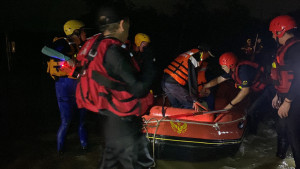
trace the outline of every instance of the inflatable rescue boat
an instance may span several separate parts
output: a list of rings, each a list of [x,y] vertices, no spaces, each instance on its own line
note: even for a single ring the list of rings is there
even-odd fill
[[[190,109],[183,109],[157,105],[151,108],[149,115],[144,115],[144,129],[143,131],[150,140],[154,157],[157,159],[175,160],[188,161],[200,161],[226,157],[235,155],[239,148],[245,135],[246,117],[245,109],[247,105],[247,101],[246,100],[238,104],[232,110],[222,110],[237,94],[239,90],[234,87],[234,83],[227,81],[220,84],[217,89],[215,95],[215,110],[211,111],[204,111],[196,112]]]

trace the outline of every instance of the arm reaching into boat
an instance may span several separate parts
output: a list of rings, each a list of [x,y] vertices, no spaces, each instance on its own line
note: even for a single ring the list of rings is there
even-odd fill
[[[200,92],[200,96],[205,96],[209,95],[210,91],[209,88],[213,87],[227,80],[228,80],[228,79],[221,76],[218,77],[212,80],[205,84]]]
[[[235,98],[227,105],[224,109],[228,110],[232,108],[232,107],[240,102],[248,95],[250,91],[250,87],[243,87]]]

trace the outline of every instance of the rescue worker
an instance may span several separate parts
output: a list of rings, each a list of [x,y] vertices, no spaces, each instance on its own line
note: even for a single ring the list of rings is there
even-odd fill
[[[135,42],[132,46],[133,49],[132,54],[134,64],[138,64],[138,68],[143,67],[143,58],[144,48],[150,45],[150,41],[151,43],[149,36],[143,33],[137,33],[135,36]],[[155,62],[155,57],[153,61]]]
[[[199,94],[198,94],[201,88],[206,81],[205,71],[207,67],[207,62],[205,61],[209,56],[213,56],[210,51],[208,47],[204,47],[200,46],[202,47],[191,49],[191,50],[181,54],[172,61],[168,67],[164,69],[164,73],[162,83],[162,89],[166,94],[169,101],[172,107],[191,109],[195,108],[196,112],[200,110],[200,105]],[[208,106],[209,109],[214,109],[214,105],[212,100]],[[208,94],[204,96],[208,96]]]
[[[260,82],[259,77],[260,79],[261,70],[260,72],[259,67],[256,63],[248,61],[244,61],[238,62],[237,58],[235,54],[231,52],[226,52],[221,55],[219,59],[219,63],[224,71],[226,73],[210,81],[204,85],[202,90],[201,93],[205,93],[206,89],[210,88],[227,80],[232,79],[236,82],[236,87],[240,88],[240,90],[236,97],[228,103],[229,104],[224,107],[224,109],[229,109],[233,108],[236,104],[240,103],[250,92],[252,90],[256,91],[260,91],[264,89],[265,85],[265,84]]]
[[[76,103],[75,95],[77,82],[76,78],[75,78],[68,74],[70,73],[63,70],[66,63],[67,62],[52,58],[48,63],[48,69],[47,71],[50,75],[55,81],[56,95],[60,112],[61,124],[58,131],[57,136],[57,150],[60,155],[62,155],[64,151],[65,145],[64,145],[67,132],[71,122],[71,120],[74,116],[79,118],[79,122],[78,131],[80,139],[81,149],[86,152],[87,148],[87,135],[86,130],[84,126],[85,122],[84,122],[86,111],[85,109],[78,109]],[[71,60],[68,60],[69,65],[74,65],[76,61],[76,56],[81,46],[86,40],[86,34],[83,28],[85,26],[84,23],[78,20],[70,20],[65,23],[63,27],[66,37],[54,38],[53,43],[46,46],[57,51],[71,58]]]
[[[272,101],[272,106],[276,109],[278,109],[278,116],[282,119],[280,119],[278,128],[280,132],[278,134],[278,143],[277,156],[281,158],[285,158],[288,145],[290,143],[296,165],[296,169],[300,169],[300,124],[299,126],[300,116],[299,114],[300,110],[300,105],[299,103],[300,99],[299,95],[300,77],[300,57],[299,59],[300,51],[300,39],[295,36],[297,26],[295,20],[291,16],[285,15],[275,17],[270,23],[269,30],[273,33],[273,38],[280,46],[277,51],[276,58],[271,71],[271,77],[274,81],[275,89],[276,87],[277,92]],[[285,141],[285,144],[280,143]]]
[[[254,44],[252,44],[252,40],[251,39],[247,39],[245,46],[244,46],[240,49],[243,51],[244,57],[243,59],[253,61],[255,62],[257,59],[257,55],[260,54],[263,48],[262,41],[259,37],[258,39],[258,33],[257,36],[255,40]]]
[[[141,131],[142,127],[142,117],[153,101],[153,96],[150,92],[150,86],[154,78],[153,60],[153,56],[146,53],[151,53],[149,48],[144,48],[144,66],[140,68],[140,72],[132,63],[130,53],[123,44],[127,41],[130,23],[126,10],[115,7],[108,6],[100,9],[97,17],[100,31],[100,33],[95,35],[89,40],[85,44],[79,53],[78,58],[85,66],[86,68],[80,79],[77,89],[76,96],[77,102],[79,107],[84,107],[96,113],[100,113],[101,118],[105,118],[104,125],[105,146],[101,162],[99,168],[104,169],[110,169],[116,167],[119,163],[123,168],[130,169],[135,169],[146,168],[152,166],[154,161],[150,154],[147,146],[148,141]]]
[[[252,40],[251,39],[247,39],[245,46],[244,46],[240,49],[244,52],[245,56],[245,59],[250,60],[251,57],[253,53],[253,47]]]
[[[150,41],[151,43],[149,36],[147,34],[141,33],[137,33],[135,36],[135,51],[138,52],[143,52],[144,47],[149,45]]]

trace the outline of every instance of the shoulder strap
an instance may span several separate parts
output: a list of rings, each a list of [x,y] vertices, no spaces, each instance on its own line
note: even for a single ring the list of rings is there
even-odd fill
[[[97,50],[98,46],[100,43],[104,38],[104,37],[101,33],[101,36],[100,34],[94,42],[91,48],[90,49],[89,54],[88,52],[87,59],[90,61],[88,62],[92,61],[97,54]]]
[[[98,46],[100,43],[104,38],[104,36],[103,35],[99,35],[95,41],[94,41],[92,46],[89,51],[89,52],[86,57],[88,60],[88,62],[83,65],[79,74],[80,74],[79,77],[84,74],[85,74],[85,72],[89,65],[92,60],[93,62],[93,60],[97,54],[97,50]]]

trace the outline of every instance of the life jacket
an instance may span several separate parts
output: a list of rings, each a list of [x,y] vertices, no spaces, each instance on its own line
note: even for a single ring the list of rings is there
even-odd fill
[[[61,70],[61,68],[66,64],[65,61],[63,61],[56,59],[51,59],[47,62],[48,68],[47,66],[47,71],[53,79],[56,79],[56,77],[66,77],[70,78],[75,79],[75,78],[68,74],[70,73]],[[67,55],[72,57],[72,59],[75,59],[76,55],[76,51],[78,51],[78,49],[74,49],[76,48],[71,44],[74,44],[67,39],[68,38],[60,37],[61,38],[56,37],[53,39],[53,43],[54,42],[58,40],[63,39],[68,43],[70,47],[70,51],[67,54]]]
[[[295,44],[296,43],[300,42],[300,40],[298,39],[293,39],[283,46],[280,47],[277,52],[276,56],[276,60],[272,63],[271,76],[272,79],[275,86],[275,87],[279,93],[288,93],[289,89],[291,85],[292,80],[294,79],[294,75],[292,70],[284,63],[284,60],[285,54],[289,47]]]
[[[191,50],[181,54],[173,61],[171,63],[168,67],[164,69],[164,72],[168,74],[176,80],[179,84],[183,85],[183,86],[187,84],[188,78],[188,60],[195,54],[199,52],[199,49],[191,49]],[[195,58],[194,61],[191,62],[196,62]]]
[[[252,83],[251,89],[255,92],[257,92],[263,90],[265,88],[266,84],[263,79],[264,78],[263,76],[264,68],[258,64],[257,63],[246,60],[244,61],[239,62],[236,68],[234,73],[232,73],[232,77],[234,81],[235,79],[236,84],[234,85],[238,88],[241,88],[242,81],[241,80],[239,77],[239,70],[240,66],[245,65],[251,66],[257,70],[258,70],[256,75]]]
[[[85,108],[96,113],[100,113],[102,111],[107,110],[119,116],[127,116],[134,115],[139,116],[144,115],[151,104],[152,106],[153,100],[153,95],[149,92],[146,97],[141,98],[137,98],[127,91],[129,87],[125,83],[114,78],[108,75],[107,71],[103,65],[104,57],[108,48],[112,45],[122,46],[122,42],[116,39],[112,38],[104,38],[102,34],[96,34],[91,39],[86,42],[80,51],[77,58],[83,68],[76,91],[76,101],[79,108]]]
[[[198,87],[198,92],[200,93],[205,83],[206,85],[207,81],[206,78],[205,73],[206,72],[208,63],[204,61],[202,61],[202,64],[201,62],[200,67],[197,73],[198,73],[197,77]]]

